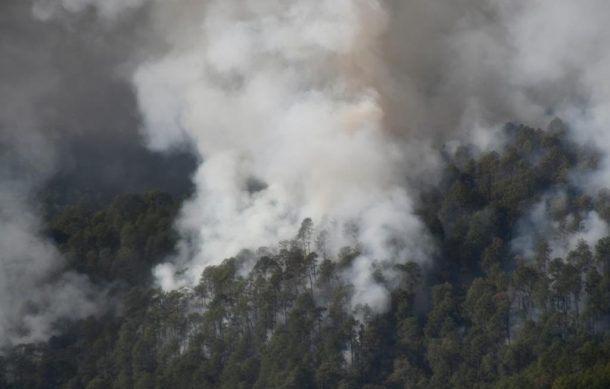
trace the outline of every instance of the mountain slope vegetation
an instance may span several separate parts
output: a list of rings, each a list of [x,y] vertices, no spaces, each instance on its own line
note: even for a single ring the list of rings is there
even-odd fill
[[[610,224],[610,195],[606,192],[586,193],[571,184],[574,177],[593,172],[598,162],[595,151],[573,144],[566,129],[557,122],[545,131],[517,125],[507,125],[504,131],[507,141],[502,150],[482,153],[465,146],[446,154],[444,170],[438,184],[421,195],[418,212],[439,247],[436,256],[428,263],[407,262],[395,268],[402,282],[393,289],[387,313],[379,314],[367,307],[353,307],[350,303],[353,290],[345,271],[358,255],[358,247],[345,247],[336,258],[327,255],[314,231],[314,221],[306,218],[292,240],[252,252],[246,251],[204,271],[196,288],[164,292],[154,287],[150,270],[172,253],[178,237],[172,225],[181,203],[165,193],[123,194],[104,207],[67,206],[49,216],[47,233],[66,257],[70,269],[87,275],[98,284],[110,285],[117,308],[86,320],[57,323],[56,335],[47,342],[6,347],[0,361],[0,388],[343,388],[610,388],[610,236],[585,234],[593,217]],[[389,284],[380,273],[377,283]],[[540,231],[539,225],[551,225],[550,230]]]

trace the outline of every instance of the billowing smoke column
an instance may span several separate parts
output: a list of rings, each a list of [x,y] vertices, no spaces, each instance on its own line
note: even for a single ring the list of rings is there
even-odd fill
[[[195,176],[197,195],[184,207],[180,228],[186,236],[178,259],[155,270],[164,289],[195,283],[202,269],[247,248],[269,245],[293,235],[303,217],[312,217],[328,234],[335,250],[346,244],[356,245],[362,251],[350,275],[357,291],[353,302],[384,308],[388,292],[372,280],[373,269],[381,270],[388,280],[393,280],[392,264],[408,260],[423,261],[434,251],[430,239],[414,214],[410,193],[418,189],[406,182],[425,182],[436,165],[433,146],[457,139],[485,147],[495,146],[495,128],[511,119],[542,126],[557,115],[567,118],[583,141],[609,142],[604,130],[608,122],[608,88],[598,82],[607,79],[609,29],[604,21],[610,12],[603,1],[524,1],[465,0],[442,4],[428,1],[306,0],[291,1],[263,0],[245,2],[227,1],[152,3],[155,24],[171,49],[138,67],[133,78],[151,148],[164,149],[181,142],[193,142],[204,160]],[[189,19],[171,20],[181,6],[190,10]],[[584,180],[586,185],[604,186],[607,176]]]
[[[412,201],[420,186],[434,181],[437,162],[435,147],[451,141],[468,142],[483,148],[498,147],[496,128],[510,120],[543,127],[556,115],[569,122],[578,141],[595,143],[604,150],[610,149],[610,86],[606,81],[610,75],[610,9],[605,0],[514,0],[461,0],[442,2],[423,0],[199,0],[144,0],[118,1],[78,0],[36,1],[33,13],[43,20],[88,10],[97,13],[106,27],[136,10],[145,11],[133,27],[147,37],[147,46],[126,60],[135,67],[132,78],[150,147],[160,151],[185,142],[194,144],[203,160],[194,178],[198,193],[184,208],[179,227],[184,235],[179,257],[155,270],[163,287],[170,288],[195,283],[202,269],[244,249],[267,245],[291,237],[304,217],[312,217],[320,229],[328,230],[333,251],[344,245],[357,245],[362,254],[355,262],[351,276],[356,288],[355,304],[364,303],[383,308],[388,292],[372,280],[372,268],[380,269],[389,280],[393,279],[392,264],[408,260],[423,261],[435,251],[423,227],[413,213]],[[603,158],[599,173],[573,181],[582,187],[595,190],[607,185],[610,176],[609,159]],[[554,233],[543,214],[535,223],[540,234]],[[605,231],[593,214],[584,230]]]
[[[311,217],[327,232],[329,246],[335,253],[346,244],[357,245],[362,253],[355,263],[352,278],[356,291],[356,302],[378,307],[385,305],[386,291],[372,281],[373,265],[393,277],[392,264],[409,260],[424,261],[431,249],[423,227],[414,214],[401,172],[405,163],[405,146],[384,130],[384,115],[378,91],[361,76],[369,69],[359,69],[360,65],[376,64],[373,50],[387,23],[386,10],[376,1],[300,1],[284,2],[266,1],[212,1],[203,6],[196,35],[175,43],[175,48],[159,59],[141,66],[135,74],[134,79],[151,147],[163,149],[187,138],[195,143],[204,160],[196,174],[197,195],[184,208],[180,228],[195,237],[182,254],[189,269],[185,279],[175,279],[173,264],[156,269],[163,287],[170,288],[196,281],[206,265],[216,264],[246,248],[274,245],[293,236],[304,218]]]

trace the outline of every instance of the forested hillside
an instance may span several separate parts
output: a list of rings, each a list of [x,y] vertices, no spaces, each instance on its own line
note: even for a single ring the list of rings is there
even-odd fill
[[[359,247],[345,247],[337,258],[324,251],[324,236],[313,234],[315,220],[305,219],[292,240],[251,252],[244,252],[204,271],[196,288],[165,293],[154,287],[151,268],[172,253],[178,237],[172,226],[181,202],[165,193],[118,194],[113,202],[99,206],[83,201],[48,212],[46,234],[57,244],[72,270],[88,275],[96,284],[106,286],[117,308],[86,320],[57,322],[57,334],[46,343],[22,344],[5,349],[0,360],[0,388],[296,388],[555,388],[610,388],[610,236],[579,235],[594,214],[610,224],[610,193],[584,193],[570,182],[597,169],[597,153],[573,143],[561,123],[556,122],[545,131],[511,124],[504,129],[507,144],[499,151],[480,153],[465,146],[445,154],[444,169],[438,185],[419,196],[418,212],[436,241],[437,253],[428,263],[405,262],[394,269],[401,274],[401,285],[393,290],[389,310],[381,315],[366,307],[351,307],[352,288],[346,270],[358,255]],[[531,214],[539,206],[553,229],[546,241],[537,234]],[[388,283],[380,272],[375,282]]]

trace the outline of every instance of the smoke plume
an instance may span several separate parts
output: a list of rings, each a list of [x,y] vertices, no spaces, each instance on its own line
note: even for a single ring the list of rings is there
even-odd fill
[[[355,287],[355,302],[383,308],[388,293],[373,281],[373,268],[379,269],[391,282],[394,277],[393,265],[408,260],[422,262],[431,254],[432,246],[422,224],[413,214],[413,206],[403,171],[412,144],[404,143],[385,129],[382,99],[372,80],[366,81],[374,66],[382,66],[374,52],[388,23],[388,14],[380,3],[363,1],[296,1],[289,3],[273,1],[253,1],[246,5],[237,1],[214,1],[203,4],[198,20],[199,34],[185,39],[180,33],[168,53],[139,67],[133,76],[151,148],[163,149],[189,138],[205,160],[195,175],[197,194],[184,208],[180,228],[193,237],[181,254],[188,269],[186,280],[174,279],[171,265],[156,270],[165,289],[196,281],[204,268],[238,253],[240,249],[274,245],[293,236],[303,218],[310,217],[327,233],[329,247],[334,254],[344,245],[357,246],[361,254],[355,261],[350,279]],[[262,183],[254,191],[249,184],[254,181]]]
[[[434,245],[422,222],[414,215],[414,205],[422,187],[435,183],[440,163],[437,151],[442,144],[470,143],[484,149],[501,147],[497,129],[508,120],[543,127],[557,115],[569,123],[576,141],[609,150],[610,90],[607,83],[610,61],[609,8],[604,0],[514,0],[460,0],[442,3],[423,0],[248,0],[105,1],[89,0],[39,1],[33,3],[33,15],[40,20],[101,21],[78,27],[99,34],[104,42],[118,46],[103,51],[132,82],[148,146],[154,150],[169,150],[190,143],[202,160],[193,178],[197,193],[184,207],[178,225],[183,237],[178,256],[155,270],[162,287],[169,289],[195,283],[203,268],[246,249],[269,245],[294,236],[302,219],[310,216],[327,238],[331,256],[346,245],[357,246],[360,254],[347,274],[355,285],[354,304],[366,304],[383,309],[389,292],[373,278],[373,271],[382,272],[390,286],[397,280],[392,265],[410,260],[425,262],[435,254]],[[574,184],[588,191],[606,187],[610,172],[609,160],[605,154],[596,173],[573,178]],[[546,206],[534,209],[536,232],[553,231]],[[593,212],[581,233],[606,230]],[[107,34],[121,36],[121,40],[108,40]]]
[[[603,1],[524,1],[465,0],[452,2],[347,0],[291,1],[259,0],[246,3],[236,1],[174,2],[171,6],[151,1],[153,29],[169,43],[169,49],[137,66],[133,79],[150,147],[163,150],[186,141],[194,143],[203,160],[194,178],[198,193],[184,208],[179,225],[185,237],[179,259],[156,270],[164,289],[195,283],[202,269],[246,248],[269,245],[292,236],[303,217],[312,217],[327,234],[335,254],[342,245],[355,245],[361,251],[349,275],[356,288],[354,303],[384,307],[388,292],[372,279],[373,268],[379,270],[392,284],[394,264],[410,260],[425,262],[435,251],[424,226],[413,213],[413,200],[420,186],[433,182],[437,166],[436,147],[454,141],[474,144],[481,148],[498,147],[497,128],[511,119],[542,127],[557,115],[571,123],[579,142],[607,143],[608,91],[603,81],[608,70],[608,10]],[[607,181],[607,159],[603,159],[601,173],[579,180],[587,188],[601,188]],[[170,20],[180,7],[189,9],[190,17],[174,23]],[[593,214],[588,218],[600,232],[600,219]],[[187,275],[173,276],[185,266]],[[262,183],[254,191],[249,182]]]

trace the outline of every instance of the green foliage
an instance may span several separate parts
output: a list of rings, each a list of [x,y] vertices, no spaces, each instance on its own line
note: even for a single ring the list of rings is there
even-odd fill
[[[49,233],[69,260],[70,269],[90,275],[96,282],[122,281],[121,313],[64,324],[66,329],[46,343],[8,347],[0,360],[0,387],[13,388],[275,388],[369,389],[380,388],[610,388],[610,236],[591,246],[583,241],[563,258],[552,258],[550,243],[540,240],[530,255],[515,257],[510,251],[516,222],[548,191],[561,190],[567,193],[566,208],[556,212],[559,224],[571,213],[577,220],[593,209],[610,221],[610,195],[604,192],[593,198],[569,186],[568,175],[593,166],[591,159],[571,145],[556,122],[551,132],[510,125],[504,131],[509,140],[503,151],[478,154],[465,147],[449,158],[440,186],[424,197],[419,211],[439,244],[439,255],[432,269],[410,262],[396,265],[397,280],[391,293],[388,312],[374,315],[369,309],[352,310],[350,303],[353,291],[345,272],[360,254],[358,248],[344,247],[334,259],[326,252],[324,235],[316,236],[312,219],[305,219],[292,240],[256,254],[246,253],[205,269],[196,288],[165,293],[150,287],[150,269],[173,250],[176,237],[171,227],[179,205],[166,194],[121,195],[105,209],[92,210],[74,206],[57,213],[49,223]],[[386,282],[379,272],[379,282]]]
[[[89,210],[78,206],[68,207],[57,215],[50,223],[49,232],[65,254],[71,268],[97,279],[109,281],[124,281],[130,284],[141,284],[150,281],[150,268],[173,250],[176,239],[172,226],[179,205],[169,195],[158,192],[151,192],[141,195],[123,195],[116,198],[108,208],[100,210]]]

